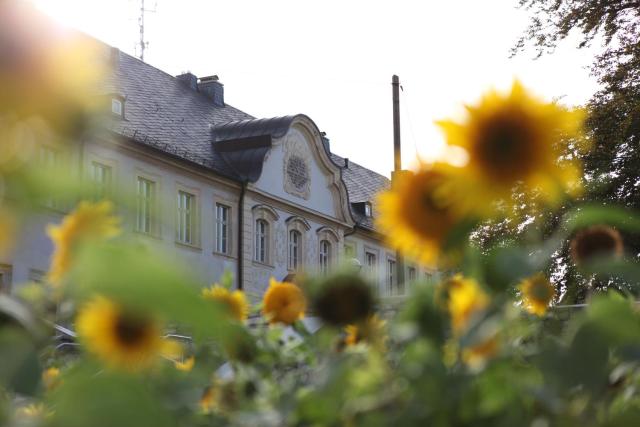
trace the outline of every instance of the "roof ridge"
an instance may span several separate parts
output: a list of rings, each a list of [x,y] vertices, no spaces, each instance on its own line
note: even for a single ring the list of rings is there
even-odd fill
[[[386,180],[390,182],[390,178],[374,170],[362,165],[362,164],[356,162],[349,158],[340,155],[333,152],[331,152],[331,154],[344,160],[345,159],[349,159],[349,163],[350,165],[354,165],[361,168],[373,173]]]

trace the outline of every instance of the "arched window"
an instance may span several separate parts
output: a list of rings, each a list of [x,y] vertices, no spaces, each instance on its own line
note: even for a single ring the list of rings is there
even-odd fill
[[[260,204],[252,206],[254,230],[253,228],[254,238],[254,261],[267,265],[273,266],[275,253],[274,238],[276,234],[277,224],[279,217],[276,211],[268,205]]]
[[[302,254],[302,234],[297,230],[290,230],[289,235],[289,245],[288,268],[291,270],[295,270],[299,268],[301,264]]]
[[[266,220],[262,219],[257,219],[255,226],[255,260],[262,263],[266,263],[268,259],[268,241],[269,225]]]
[[[331,243],[326,239],[320,241],[319,261],[321,273],[325,274],[329,271],[331,260]]]

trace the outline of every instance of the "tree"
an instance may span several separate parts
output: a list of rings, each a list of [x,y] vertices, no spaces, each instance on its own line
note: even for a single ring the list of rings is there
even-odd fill
[[[566,155],[581,157],[584,164],[584,183],[587,191],[580,201],[584,202],[595,201],[605,204],[616,204],[640,209],[640,1],[622,0],[519,0],[519,6],[531,12],[531,22],[512,49],[512,56],[533,48],[537,57],[552,53],[559,43],[572,34],[578,34],[578,48],[584,48],[595,43],[602,43],[602,49],[594,58],[591,69],[601,86],[585,106],[587,110],[586,132],[592,147],[587,153],[581,153],[568,144],[569,150]],[[484,249],[509,242],[526,240],[533,230],[547,236],[554,232],[560,222],[561,215],[572,205],[568,202],[552,214],[545,212],[524,215],[521,224],[487,223],[478,228],[474,236]],[[562,292],[574,284],[585,281],[567,259],[567,245],[555,254],[548,272]],[[625,234],[626,250],[637,257],[640,251],[640,236]],[[584,287],[570,297],[578,302],[585,297],[586,291]],[[607,287],[608,281],[596,283],[592,281],[591,287]],[[526,205],[522,211],[535,211]]]

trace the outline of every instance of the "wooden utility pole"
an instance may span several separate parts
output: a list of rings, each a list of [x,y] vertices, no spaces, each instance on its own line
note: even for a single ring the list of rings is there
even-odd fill
[[[398,75],[392,75],[392,92],[393,114],[393,125],[394,147],[394,171],[392,175],[392,185],[402,172],[401,155],[400,117],[400,103],[399,96],[400,84]],[[398,286],[402,285],[404,286],[405,281],[404,260],[400,251],[396,251],[397,282]]]

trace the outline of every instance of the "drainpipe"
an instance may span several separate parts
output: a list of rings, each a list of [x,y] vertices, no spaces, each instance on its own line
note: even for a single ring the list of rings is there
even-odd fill
[[[241,188],[238,206],[238,234],[237,257],[237,287],[239,290],[243,290],[243,260],[244,262],[243,253],[243,243],[244,211],[244,202],[248,180],[247,182],[246,180],[241,183]]]

